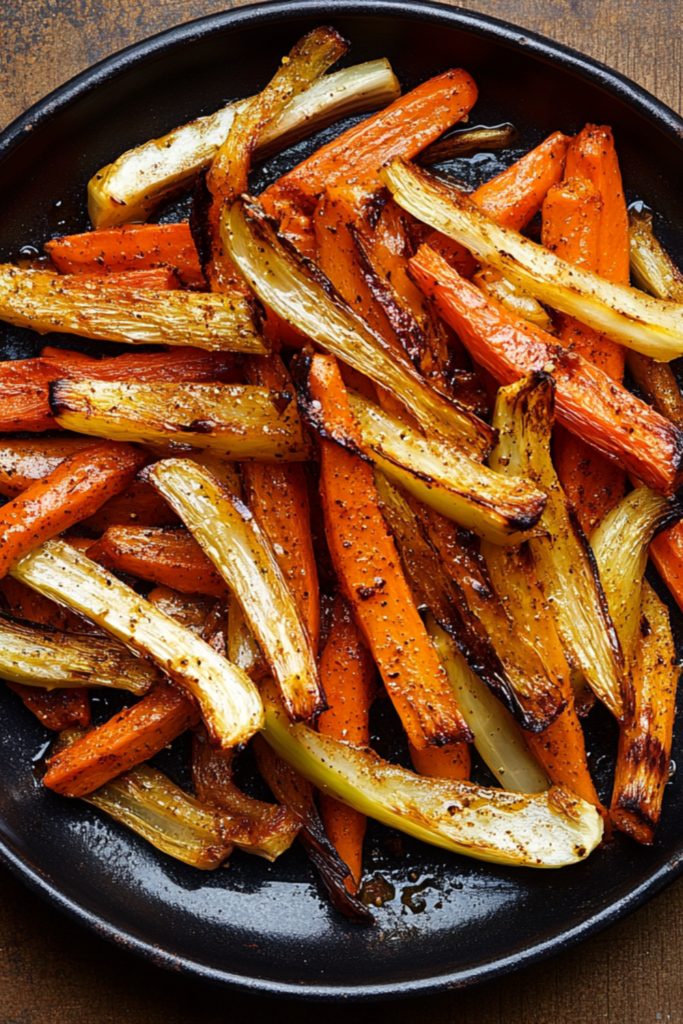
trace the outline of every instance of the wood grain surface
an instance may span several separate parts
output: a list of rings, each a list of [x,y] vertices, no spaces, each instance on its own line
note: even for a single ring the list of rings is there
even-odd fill
[[[652,1024],[683,1021],[683,880],[634,916],[574,950],[504,980],[471,990],[396,1004],[322,1008],[230,994],[154,968],[88,934],[33,896],[5,870],[0,868],[0,1024],[212,1024],[241,1018],[252,1024],[296,1020],[298,1024],[312,1024],[323,1013],[328,1024],[342,1024],[351,1014],[355,1024],[405,1024],[416,1021],[434,1024]],[[6,124],[36,100],[84,68],[120,48],[166,28],[234,5],[208,0],[6,0],[0,7],[0,127]],[[683,110],[682,60],[683,54],[683,0],[471,0],[468,7],[543,33],[595,57],[639,82],[677,110]]]

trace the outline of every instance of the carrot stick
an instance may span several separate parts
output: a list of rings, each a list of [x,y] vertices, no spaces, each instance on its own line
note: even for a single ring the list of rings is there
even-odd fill
[[[321,443],[321,493],[330,553],[344,593],[377,664],[387,689],[413,745],[418,748],[469,739],[469,730],[457,705],[444,670],[418,613],[394,543],[381,513],[371,467],[357,456],[324,438]],[[343,420],[345,433],[351,437],[358,435],[358,428],[350,411],[345,388],[335,358],[315,355],[312,359],[308,381],[311,400],[320,402],[323,410]]]
[[[683,612],[683,520],[661,532],[650,544],[649,553],[657,570],[680,608]]]
[[[539,210],[549,189],[561,180],[570,138],[556,131],[538,146],[497,176],[482,185],[474,192],[472,199],[481,209],[503,226],[519,230],[526,227]]]
[[[81,522],[80,526],[95,533],[103,533],[113,526],[164,527],[178,525],[180,520],[167,503],[152,486],[141,481],[135,481],[128,489],[110,499],[100,508]]]
[[[123,772],[153,756],[190,726],[198,722],[200,716],[193,702],[168,682],[160,682],[137,703],[121,712],[48,760],[48,770],[43,780],[45,785],[56,792],[72,797],[84,796]]]
[[[565,174],[567,178],[576,177],[590,181],[600,195],[602,207],[599,236],[599,253],[596,273],[614,283],[628,283],[630,270],[628,216],[619,164],[611,128],[604,126],[588,125],[572,140],[567,153]]]
[[[548,775],[552,783],[566,787],[601,810],[602,808],[587,766],[584,733],[574,707],[574,699],[570,684],[564,689],[569,705],[548,728],[539,733],[524,732],[524,736],[531,750]]]
[[[137,527],[110,527],[100,540],[88,548],[88,557],[107,568],[122,571],[157,584],[171,587],[183,594],[205,594],[223,598],[227,597],[228,591],[222,578],[195,540],[187,531]]]
[[[329,707],[318,719],[319,732],[358,745],[368,746],[370,742],[369,713],[373,695],[375,668],[372,656],[362,640],[354,621],[349,603],[338,593],[335,600],[331,630],[322,656],[320,668],[321,680]],[[320,794],[320,809],[326,832],[344,862],[349,868],[352,876],[346,883],[352,892],[357,892],[362,874],[362,851],[367,817],[325,794]]]
[[[447,744],[443,747],[431,747],[420,750],[409,744],[409,749],[412,762],[417,773],[424,776],[465,781],[469,779],[471,767],[471,757],[468,743]]]
[[[100,274],[75,274],[65,275],[60,282],[61,286],[67,288],[86,288],[92,285],[99,289],[103,286],[114,289],[147,288],[161,291],[181,288],[181,282],[172,268],[163,267],[149,269],[131,270],[114,273],[104,277]]]
[[[144,454],[127,445],[105,442],[71,455],[45,478],[31,485],[23,494],[9,502],[0,511],[0,576],[4,576],[13,564],[35,547],[95,512],[108,498],[126,488],[144,461]]]
[[[318,575],[311,531],[309,498],[305,470],[301,464],[244,463],[241,468],[247,503],[259,525],[272,543],[276,559],[288,582],[308,631],[314,650],[317,651],[320,637],[320,608]],[[246,361],[245,373],[250,383],[275,389],[284,393],[294,394],[292,381],[280,357],[274,354],[266,357],[254,357]]]
[[[58,270],[65,274],[79,274],[84,273],[103,274],[153,268],[164,264],[176,269],[184,283],[201,286],[205,284],[197,252],[188,223],[157,225],[153,224],[133,225],[95,231],[54,239],[45,244],[45,250]]]
[[[560,257],[622,284],[629,282],[629,247],[628,218],[618,162],[610,129],[588,127],[570,143],[567,158],[567,182],[549,193],[543,211],[543,242]],[[585,440],[559,431],[555,440],[555,456],[558,473],[564,489],[575,508],[584,531],[589,535],[625,492],[625,475],[613,463],[596,453]],[[563,343],[619,382],[624,378],[625,348],[568,316],[560,319],[560,337]]]
[[[262,194],[261,200],[267,212],[275,214],[280,203],[291,198],[304,213],[312,214],[316,201],[327,187],[346,183],[350,178],[357,182],[367,182],[370,192],[380,187],[378,171],[388,161],[397,156],[411,158],[446,130],[467,115],[477,99],[477,87],[469,74],[460,68],[444,73],[425,82],[383,110],[350,129],[315,153],[277,181]]]
[[[71,455],[93,447],[97,442],[88,436],[65,436],[56,438],[42,438],[38,440],[10,438],[0,441],[0,494],[15,498],[35,482],[44,478]],[[176,525],[179,521],[168,505],[150,485],[136,481],[125,492],[110,499],[96,512],[80,524],[88,529],[101,534],[112,526],[134,525],[141,527],[159,527]]]
[[[676,427],[579,355],[568,352],[543,330],[512,315],[463,278],[435,252],[424,245],[410,263],[417,283],[436,301],[440,313],[456,330],[473,357],[503,383],[510,383],[528,374],[542,370],[552,372],[556,385],[557,419],[565,426],[655,489],[667,493],[677,487],[683,459],[683,438]]]
[[[81,688],[57,688],[50,690],[40,690],[32,686],[6,681],[6,685],[21,698],[26,707],[34,713],[43,726],[55,731],[60,731],[75,725],[88,726],[90,722],[90,707],[87,689]]]
[[[504,226],[520,230],[526,226],[538,212],[549,189],[561,180],[570,138],[557,131],[510,167],[476,189],[471,198],[481,209]],[[435,230],[426,239],[426,243],[438,252],[464,276],[470,277],[477,265],[467,248]]]

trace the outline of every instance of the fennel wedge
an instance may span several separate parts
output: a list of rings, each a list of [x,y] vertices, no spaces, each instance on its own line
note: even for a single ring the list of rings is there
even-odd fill
[[[261,727],[263,711],[258,691],[247,675],[218,654],[206,643],[64,541],[49,541],[32,551],[12,567],[11,575],[46,597],[89,618],[128,646],[151,659],[178,684],[185,687],[198,701],[204,721],[214,742],[223,747],[229,747],[245,742]]]
[[[54,332],[79,335],[88,338],[134,344],[189,345],[204,349],[242,352],[259,354],[268,350],[255,325],[250,302],[238,293],[221,295],[173,290],[158,292],[146,288],[111,289],[106,287],[106,278],[77,287],[65,287],[63,278],[44,271],[24,270],[12,265],[0,265],[0,319],[42,334]]]
[[[522,733],[507,710],[470,668],[453,641],[430,612],[427,618],[427,627],[445,668],[461,709],[473,734],[476,749],[499,783],[505,790],[529,794],[541,793],[549,788],[547,777],[528,747]]]
[[[653,538],[668,525],[680,519],[683,510],[676,500],[663,497],[645,487],[634,490],[622,499],[600,524],[590,538],[611,617],[620,640],[627,665],[633,656],[640,622],[641,595],[648,558],[648,548]]]
[[[98,381],[56,380],[50,387],[51,408],[56,421],[65,429],[114,440],[145,444],[210,449],[220,453],[227,459],[300,461],[308,458],[309,446],[304,436],[293,395],[251,385],[211,384],[129,384]]]
[[[329,281],[308,261],[302,258],[275,230],[272,223],[257,202],[237,201],[224,211],[221,222],[221,238],[226,251],[261,301],[287,322],[311,338],[323,348],[389,391],[415,418],[422,427],[467,450],[473,456],[483,461],[492,445],[494,436],[490,428],[462,406],[433,390],[415,369],[409,358],[369,328],[335,291]]]
[[[294,598],[266,535],[259,528],[251,512],[208,471],[188,459],[161,460],[146,471],[146,478],[159,491],[181,518],[226,581],[241,605],[246,621],[261,647],[281,690],[289,714],[295,719],[309,719],[324,708],[324,697],[308,632],[301,618]]]
[[[88,208],[94,228],[104,228],[135,221],[145,221],[159,204],[179,192],[192,186],[203,170],[207,168],[227,136],[237,113],[251,101],[247,99],[230,104],[213,114],[200,118],[125,153],[95,174],[88,184]],[[400,94],[400,86],[387,60],[379,59],[351,67],[324,77],[305,92],[295,97],[277,121],[265,130],[256,148],[256,159],[263,158],[344,117],[380,108],[394,101]]]
[[[594,691],[619,720],[623,713],[622,680],[623,658],[617,634],[611,618],[592,551],[565,497],[551,459],[550,443],[554,411],[554,384],[548,374],[539,374],[499,390],[493,419],[499,431],[500,441],[491,458],[491,465],[510,475],[523,475],[544,490],[549,498],[539,525],[546,530],[546,535],[530,539],[529,543],[537,568],[540,584],[552,609],[569,663],[580,670]]]
[[[489,469],[462,452],[424,437],[406,423],[356,392],[349,392],[349,406],[360,430],[363,455],[371,461],[393,482],[404,487],[418,499],[464,527],[496,543],[516,543],[538,522],[546,500],[544,494],[522,480],[513,481]],[[347,435],[341,424],[324,415],[318,404],[308,399],[305,383],[298,393],[301,412],[320,433],[355,452],[356,439]]]
[[[574,317],[627,347],[661,361],[669,361],[683,354],[683,306],[651,297],[634,288],[609,282],[599,276],[560,259],[551,252],[512,229],[501,226],[471,202],[466,194],[453,186],[444,184],[409,162],[397,159],[381,172],[383,179],[398,203],[411,214],[465,246],[481,260],[495,267],[539,301]]]
[[[471,783],[423,778],[381,759],[370,748],[359,748],[313,731],[303,724],[292,725],[279,707],[266,696],[265,724],[261,734],[279,756],[320,789],[362,813],[431,844],[478,859],[513,866],[556,868],[582,860],[598,845],[602,837],[602,820],[594,807],[558,786],[534,796],[481,787]]]
[[[138,695],[145,694],[160,677],[158,669],[143,658],[137,657],[117,641],[105,638],[67,633],[31,625],[0,615],[0,678],[25,685],[50,689],[64,687],[109,687],[127,690]]]

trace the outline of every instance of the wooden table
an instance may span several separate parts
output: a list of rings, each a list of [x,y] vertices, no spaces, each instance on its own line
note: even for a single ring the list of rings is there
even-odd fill
[[[191,1021],[213,1024],[241,1017],[253,1024],[295,1017],[300,1024],[316,1021],[322,1008],[230,994],[156,969],[89,934],[34,897],[4,869],[0,871],[0,1023],[5,1024],[181,1024]],[[491,985],[457,993],[394,1004],[324,1008],[328,1024],[345,1021],[350,1011],[357,1024],[425,1020],[435,1024],[651,1024],[683,1021],[683,880],[638,913],[571,952]],[[9,0],[0,9],[0,127],[68,78],[117,49],[186,20],[226,8],[223,0]],[[589,54],[635,79],[678,111],[683,110],[683,87],[681,73],[683,0],[482,0],[470,0],[468,7],[546,34]]]

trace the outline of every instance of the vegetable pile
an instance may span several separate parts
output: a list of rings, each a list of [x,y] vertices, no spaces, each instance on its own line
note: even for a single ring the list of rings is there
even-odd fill
[[[614,827],[646,845],[653,841],[668,779],[678,668],[667,608],[644,577],[649,556],[683,609],[683,510],[676,495],[683,471],[683,400],[668,361],[683,354],[683,278],[657,240],[648,210],[627,208],[611,129],[589,125],[572,138],[559,131],[472,193],[434,168],[455,156],[512,145],[515,128],[461,128],[477,100],[477,85],[464,69],[446,70],[403,96],[387,60],[326,74],[348,47],[335,30],[323,26],[300,40],[262,92],[125,153],[93,177],[87,190],[93,231],[49,241],[39,261],[0,267],[0,320],[39,331],[146,347],[100,359],[50,345],[37,358],[0,362],[0,596],[0,675],[45,726],[58,732],[42,782],[57,794],[87,801],[171,856],[201,869],[216,868],[237,848],[273,861],[299,837],[337,909],[359,923],[373,920],[361,896],[366,817],[457,853],[504,865],[556,868],[585,859]],[[619,722],[620,737],[611,807],[602,806],[589,771],[581,723],[598,699]],[[248,192],[252,163],[345,116],[374,111],[254,196]],[[393,702],[414,770],[381,759],[370,747],[370,708],[381,698]],[[190,729],[193,793],[181,788],[149,760]],[[256,800],[236,785],[235,763],[246,743],[276,802]],[[125,709],[95,727],[90,722],[89,688],[128,690]],[[190,223],[145,223],[170,197],[194,188]],[[489,787],[470,782],[472,747],[494,781]],[[639,395],[622,383],[627,366]]]

